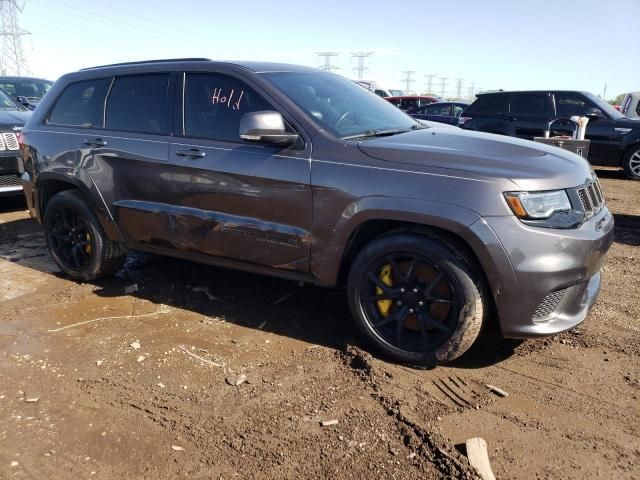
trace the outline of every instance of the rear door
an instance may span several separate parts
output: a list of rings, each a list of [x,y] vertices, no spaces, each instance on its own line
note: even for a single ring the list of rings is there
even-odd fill
[[[173,174],[174,220],[175,232],[181,249],[280,269],[306,271],[309,266],[312,203],[310,185],[310,142],[301,148],[284,149],[268,145],[244,142],[239,137],[239,123],[243,114],[254,111],[277,110],[286,115],[255,86],[233,74],[185,72],[183,79],[184,83],[179,129],[170,146],[170,160],[174,166]]]
[[[166,247],[172,246],[173,236],[168,223],[168,212],[170,208],[171,184],[171,165],[168,160],[169,137],[172,117],[172,74],[161,73],[121,76],[114,79],[108,94],[104,119],[105,129],[97,135],[87,136],[84,141],[89,145],[92,163],[87,169],[113,213],[114,219],[122,234],[128,242]]]
[[[551,97],[549,93],[543,92],[525,92],[523,93],[514,93],[510,102],[510,110],[508,118],[514,136],[531,140],[535,137],[544,135],[551,112]]]

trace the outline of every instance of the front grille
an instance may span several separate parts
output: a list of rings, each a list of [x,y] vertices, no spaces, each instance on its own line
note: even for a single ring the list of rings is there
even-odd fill
[[[598,180],[596,180],[588,185],[579,189],[578,190],[578,194],[587,218],[591,218],[601,210],[605,203],[603,195]]]
[[[533,318],[534,320],[538,320],[543,319],[550,316],[556,309],[564,296],[566,292],[566,289],[562,289],[553,292],[547,295],[543,301],[537,308],[534,313]]]
[[[8,175],[0,175],[0,187],[8,187],[21,186],[22,184],[20,176],[19,176],[15,174],[10,174]]]
[[[16,134],[8,132],[9,133],[4,133],[0,134],[0,150],[20,150],[18,140]]]

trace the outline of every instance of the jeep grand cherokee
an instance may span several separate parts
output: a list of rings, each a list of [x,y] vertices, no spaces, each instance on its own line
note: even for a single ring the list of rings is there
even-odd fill
[[[583,322],[599,291],[603,261],[612,241],[613,221],[594,173],[582,157],[551,147],[517,139],[419,123],[380,97],[343,77],[314,69],[281,64],[213,62],[202,58],[122,64],[92,68],[63,76],[42,101],[24,131],[25,191],[31,214],[44,225],[48,246],[55,262],[70,278],[87,282],[118,271],[129,248],[328,286],[345,286],[354,320],[371,344],[394,359],[415,364],[431,364],[453,360],[469,348],[488,319],[488,312],[496,311],[503,336],[518,338],[558,333]]]

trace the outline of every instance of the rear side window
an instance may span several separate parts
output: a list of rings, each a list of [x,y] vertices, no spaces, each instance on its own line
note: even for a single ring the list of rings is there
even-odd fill
[[[147,75],[120,77],[115,80],[107,101],[105,129],[152,134],[167,134],[167,96],[169,81],[169,74]]]
[[[400,101],[400,108],[406,110],[416,108],[420,106],[420,103],[418,99],[404,99]]]
[[[111,82],[111,78],[103,78],[79,82],[71,84],[65,89],[56,102],[47,121],[49,124],[87,128],[102,128],[103,119],[104,103],[108,88]]]
[[[492,95],[482,95],[467,109],[467,113],[479,113],[496,114],[508,112],[509,104],[508,106],[509,94],[494,94]]]
[[[587,109],[593,106],[588,102],[586,98],[579,94],[568,92],[555,93],[556,111],[556,115],[559,117],[584,116]]]
[[[428,106],[424,109],[424,113],[428,115],[432,115],[449,116],[451,115],[451,105],[441,105],[433,104]]]
[[[544,93],[527,93],[525,94],[515,94],[511,100],[510,111],[513,115],[534,116],[544,116],[546,112],[547,100],[548,96]]]
[[[233,142],[240,142],[239,127],[241,117],[246,113],[265,110],[274,110],[272,106],[250,87],[240,80],[222,75],[210,74],[187,74],[186,79],[184,103],[184,131],[186,136],[215,140]]]

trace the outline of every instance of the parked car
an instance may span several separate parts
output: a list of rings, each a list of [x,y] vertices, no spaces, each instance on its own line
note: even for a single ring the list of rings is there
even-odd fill
[[[0,87],[27,108],[33,110],[42,98],[52,86],[53,82],[44,79],[28,77],[18,77],[2,76],[0,79]]]
[[[22,182],[20,176],[23,170],[20,146],[20,133],[32,112],[16,101],[8,94],[0,89],[0,196],[22,194]]]
[[[482,94],[462,113],[460,124],[464,129],[480,131],[531,139],[537,136],[544,136],[550,121],[557,119],[566,119],[572,116],[585,116],[589,118],[585,137],[590,140],[589,155],[589,162],[594,165],[622,167],[629,179],[640,180],[640,121],[627,118],[606,102],[590,93],[574,91],[518,91],[516,92],[497,92]],[[571,134],[574,128],[556,121],[552,134]]]
[[[383,98],[391,97],[391,93],[385,89],[376,82],[372,80],[353,80],[358,84],[366,89],[371,91]]]
[[[432,103],[439,101],[438,97],[428,96],[418,96],[412,95],[414,96],[387,97],[386,100],[402,110],[405,111],[413,110]]]
[[[389,89],[388,91],[390,94],[390,96],[397,97],[401,96],[405,96],[405,94],[404,90],[394,89]]]
[[[557,148],[512,138],[465,131],[447,125],[427,127],[344,77],[310,68],[270,63],[229,63],[190,59],[131,63],[87,69],[63,76],[46,96],[24,129],[25,194],[31,215],[43,224],[46,241],[54,261],[69,278],[86,282],[115,273],[122,265],[129,248],[326,286],[344,286],[355,323],[371,344],[392,358],[414,364],[433,364],[453,360],[469,348],[487,321],[498,321],[503,335],[517,338],[555,334],[582,323],[600,288],[600,271],[613,236],[613,221],[594,173],[582,158]]]
[[[416,119],[427,120],[458,126],[460,116],[464,109],[468,107],[469,103],[457,102],[436,102],[406,112]]]
[[[624,115],[629,118],[636,119],[640,119],[640,92],[635,92],[627,93],[624,97],[621,103],[620,108],[620,112]]]

